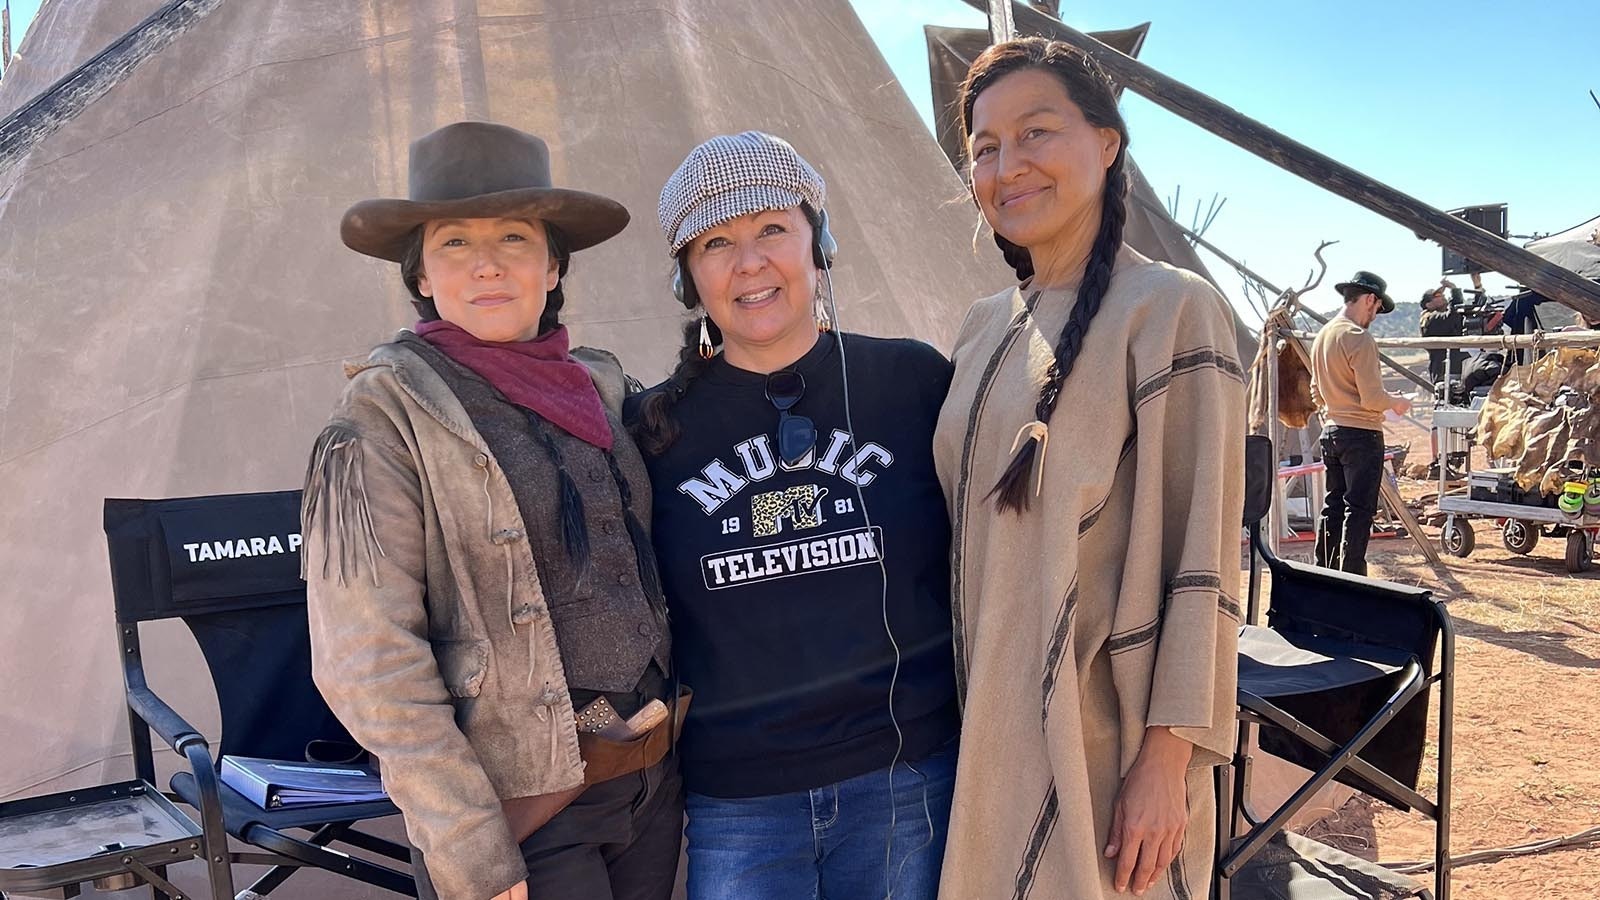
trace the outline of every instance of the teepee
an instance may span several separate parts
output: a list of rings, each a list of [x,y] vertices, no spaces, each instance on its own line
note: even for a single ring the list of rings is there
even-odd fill
[[[973,211],[955,203],[963,188],[846,0],[752,6],[744,0],[46,0],[0,90],[0,281],[0,486],[0,584],[8,585],[0,626],[0,683],[7,684],[7,743],[0,751],[0,800],[127,777],[127,741],[100,508],[103,497],[160,497],[298,487],[309,448],[343,382],[341,366],[413,319],[395,268],[348,252],[336,237],[340,213],[356,199],[404,195],[409,140],[459,119],[493,119],[543,136],[551,145],[557,182],[615,196],[635,214],[622,236],[574,259],[566,315],[578,342],[610,348],[646,384],[666,374],[683,314],[668,290],[669,263],[653,216],[660,186],[691,147],[711,134],[758,128],[788,137],[828,178],[830,218],[842,248],[835,280],[844,328],[866,333],[920,336],[948,350],[968,303],[1008,283],[996,254],[972,251]],[[202,664],[189,636],[176,627],[145,641],[153,683],[201,728],[216,728],[210,687],[179,674]],[[40,103],[34,95],[76,71],[75,80]]]

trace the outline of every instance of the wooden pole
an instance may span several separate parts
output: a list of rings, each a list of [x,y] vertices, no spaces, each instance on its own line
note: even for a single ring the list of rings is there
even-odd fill
[[[1023,3],[1015,3],[1016,20],[1028,33],[1037,33],[1069,43],[1093,57],[1114,81],[1210,132],[1270,162],[1408,228],[1424,239],[1432,240],[1594,319],[1600,319],[1600,285],[1547,261],[1530,252],[1400,192],[1290,138]],[[981,6],[985,0],[966,0],[967,4]]]
[[[1546,332],[1535,334],[1472,335],[1449,337],[1379,337],[1374,340],[1379,347],[1411,349],[1544,349],[1600,346],[1600,331],[1574,331],[1570,332]],[[1290,331],[1288,335],[1302,340],[1313,339],[1316,335],[1305,332]]]
[[[153,56],[221,4],[224,0],[169,0],[130,31],[0,121],[0,172],[4,171],[63,124],[124,80],[140,63]]]
[[[991,43],[996,44],[1013,39],[1016,35],[1016,27],[1010,0],[979,0],[986,3]]]
[[[5,0],[3,8],[0,8],[0,77],[3,77],[5,71],[9,68],[12,52],[9,0]]]

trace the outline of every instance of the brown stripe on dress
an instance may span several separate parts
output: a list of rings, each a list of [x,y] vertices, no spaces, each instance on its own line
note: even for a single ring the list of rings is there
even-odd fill
[[[1055,622],[1045,661],[1042,689],[1041,721],[1047,720],[1050,703],[1057,683],[1061,665],[1072,623],[1074,619],[1078,596],[1077,582],[1075,578],[1065,596]]]
[[[969,414],[964,438],[956,494],[956,508],[952,523],[951,562],[954,575],[951,596],[953,650],[958,706],[964,708],[968,677],[968,668],[965,635],[965,598],[962,572],[968,495],[977,425],[995,375],[1030,315],[1040,293],[1036,291],[1027,298],[1023,309],[1014,316],[982,373]]]
[[[1049,707],[1058,678],[1066,640],[1070,632],[1077,601],[1077,581],[1075,573],[1072,584],[1069,588],[1057,617],[1047,653],[1042,688],[1041,721],[1047,720]],[[1079,522],[1077,533],[1080,539],[1092,528],[1108,503],[1115,489],[1115,478],[1113,485],[1101,499]],[[1115,469],[1119,473],[1136,445],[1136,432],[1127,437],[1123,443]]]
[[[1236,621],[1242,618],[1241,607],[1237,600],[1226,595],[1221,589],[1221,579],[1217,574],[1193,572],[1175,577],[1171,580],[1169,595],[1187,591],[1202,590],[1216,593],[1218,610]]]
[[[1048,786],[1047,795],[1034,824],[1016,878],[1013,900],[1025,900],[1029,895],[1037,877],[1039,860],[1059,818],[1059,799],[1053,780]]]
[[[1154,638],[1159,630],[1160,622],[1159,617],[1145,626],[1135,630],[1125,632],[1120,636],[1113,636],[1107,643],[1107,652],[1113,655],[1123,652],[1148,642]]]
[[[1181,574],[1173,578],[1170,583],[1170,592],[1175,593],[1181,590],[1199,588],[1203,589],[1220,590],[1222,582],[1219,575],[1209,572],[1192,572],[1188,574]]]
[[[1173,374],[1188,370],[1212,366],[1243,381],[1244,377],[1243,370],[1231,354],[1209,346],[1180,353],[1174,357],[1172,367]]]
[[[1169,880],[1175,900],[1192,900],[1192,895],[1187,884],[1186,874],[1183,865],[1184,851],[1181,849],[1168,868]]]
[[[1225,594],[1219,591],[1217,600],[1219,611],[1236,621],[1242,620],[1242,610],[1239,603]]]
[[[1089,513],[1080,520],[1077,531],[1079,538],[1083,536],[1094,526],[1109,500],[1114,489],[1115,481],[1113,487],[1099,502],[1092,507]],[[1126,460],[1136,445],[1137,431],[1130,434],[1123,444],[1114,471],[1120,471],[1122,465]]]
[[[1205,368],[1214,368],[1242,382],[1244,378],[1242,369],[1228,354],[1211,349],[1200,349],[1175,358],[1172,365],[1142,382],[1135,390],[1134,407],[1138,407],[1153,396],[1165,390],[1176,375]]]

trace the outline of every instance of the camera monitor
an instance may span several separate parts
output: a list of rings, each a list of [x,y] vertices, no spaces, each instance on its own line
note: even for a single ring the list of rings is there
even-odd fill
[[[1507,204],[1502,203],[1467,207],[1448,211],[1450,215],[1455,216],[1502,239],[1508,236]],[[1443,249],[1442,275],[1466,275],[1490,271],[1486,267],[1466,258],[1447,247]]]

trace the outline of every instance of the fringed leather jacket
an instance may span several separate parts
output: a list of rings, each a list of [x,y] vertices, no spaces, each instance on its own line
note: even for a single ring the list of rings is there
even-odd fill
[[[304,561],[315,681],[340,721],[382,762],[384,784],[405,818],[409,839],[426,857],[430,877],[442,898],[486,898],[526,878],[526,865],[502,813],[501,800],[567,791],[582,784],[584,774],[570,696],[547,601],[512,487],[454,393],[426,362],[397,342],[378,346],[365,363],[348,368],[350,382],[313,450],[303,500]],[[614,356],[580,349],[573,355],[588,365],[607,407],[620,409],[625,377]]]

